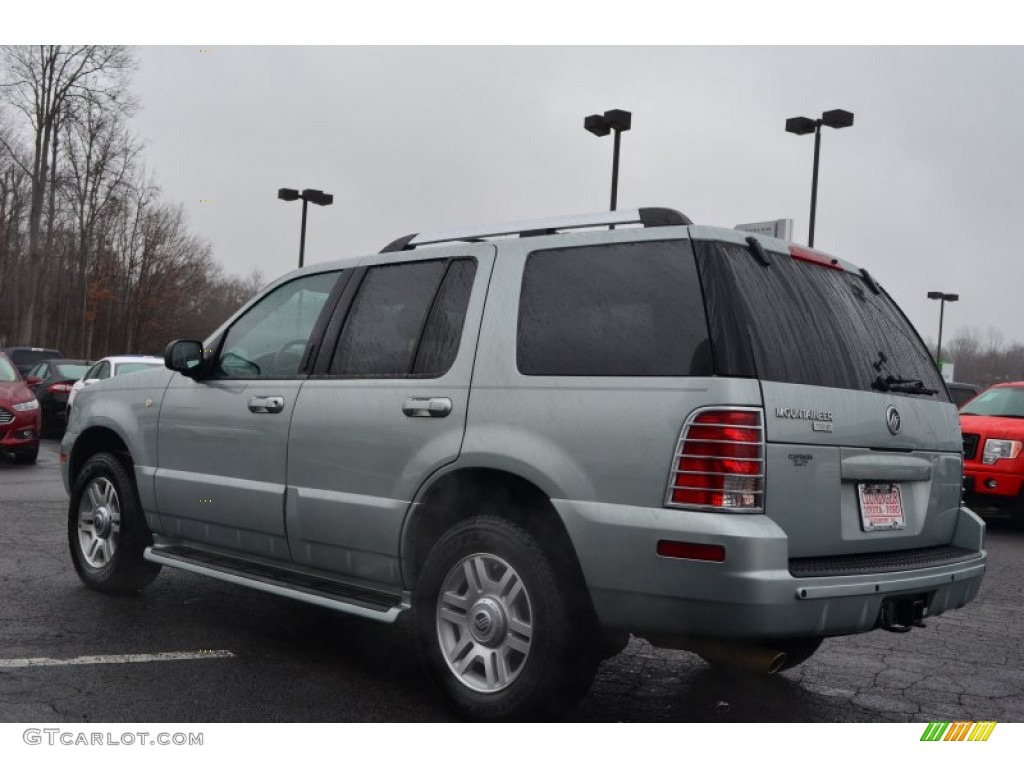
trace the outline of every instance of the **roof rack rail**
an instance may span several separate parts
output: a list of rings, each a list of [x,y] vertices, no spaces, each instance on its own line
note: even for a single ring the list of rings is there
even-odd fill
[[[464,229],[412,234],[397,239],[382,249],[381,253],[408,250],[423,245],[457,241],[480,241],[486,238],[515,235],[525,237],[556,234],[560,231],[593,227],[638,224],[648,227],[691,225],[692,221],[685,215],[675,210],[666,208],[640,208],[635,210],[606,212],[479,226]]]

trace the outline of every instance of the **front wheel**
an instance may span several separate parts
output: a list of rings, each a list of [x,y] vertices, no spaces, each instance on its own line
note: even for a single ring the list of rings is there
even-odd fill
[[[589,685],[596,670],[596,657],[587,651],[587,639],[580,630],[588,624],[579,620],[578,585],[567,582],[551,557],[528,530],[497,517],[473,517],[455,526],[440,539],[427,559],[414,600],[414,620],[421,651],[428,668],[449,701],[462,714],[475,720],[514,720],[554,715],[572,705]]]
[[[117,457],[108,453],[99,453],[86,462],[75,480],[69,506],[68,525],[69,546],[74,567],[82,581],[91,588],[103,592],[118,594],[136,592],[150,583],[160,571],[160,566],[143,559],[144,550],[151,542],[151,535],[143,515],[133,480]]]

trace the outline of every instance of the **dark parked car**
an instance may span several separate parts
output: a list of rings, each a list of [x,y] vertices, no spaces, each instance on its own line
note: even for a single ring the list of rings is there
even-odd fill
[[[66,423],[66,411],[69,394],[75,382],[81,378],[91,365],[90,361],[80,360],[50,359],[36,365],[25,378],[27,385],[32,388],[40,405],[41,417],[41,432],[43,436],[54,432],[62,434]]]
[[[958,409],[977,395],[982,389],[977,385],[960,382],[947,382],[946,386],[951,398]]]
[[[32,392],[26,385],[17,369],[7,356],[0,352],[0,452],[11,452],[18,463],[32,464],[36,462],[39,446],[39,408],[38,403]]]
[[[58,350],[39,347],[21,346],[23,347],[10,347],[2,350],[18,370],[22,377],[25,377],[32,368],[41,361],[64,357]]]

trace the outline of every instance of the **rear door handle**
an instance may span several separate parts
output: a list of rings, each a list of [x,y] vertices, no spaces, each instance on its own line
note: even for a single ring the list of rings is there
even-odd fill
[[[248,404],[248,409],[254,413],[278,413],[282,411],[284,407],[284,398],[280,396],[257,396],[249,399]]]
[[[406,399],[403,405],[403,412],[406,416],[413,417],[422,417],[433,418],[444,417],[450,414],[452,408],[452,404],[450,399],[446,397],[432,397],[430,398],[410,398]]]

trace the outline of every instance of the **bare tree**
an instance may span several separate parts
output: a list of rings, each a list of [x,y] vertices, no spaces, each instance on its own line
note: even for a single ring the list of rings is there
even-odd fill
[[[68,116],[76,101],[89,100],[102,104],[105,110],[128,112],[134,107],[126,86],[136,65],[132,52],[124,46],[52,46],[5,46],[1,51],[7,78],[0,86],[4,100],[25,117],[31,129],[31,159],[27,164],[17,161],[30,179],[30,198],[28,228],[28,259],[30,264],[27,303],[22,313],[20,337],[30,341],[35,330],[40,269],[44,260],[42,249],[42,218],[47,185],[53,183],[53,165],[61,120]],[[16,156],[6,138],[0,133],[0,141],[12,157]]]
[[[99,267],[98,258],[102,248],[108,244],[107,227],[102,225],[112,222],[117,207],[126,196],[130,174],[140,150],[138,142],[132,138],[120,113],[104,110],[101,104],[89,99],[81,103],[73,119],[65,123],[64,140],[68,171],[64,190],[70,204],[76,227],[77,262],[75,272],[81,291],[80,315],[84,332],[88,315],[88,273],[91,266]]]

